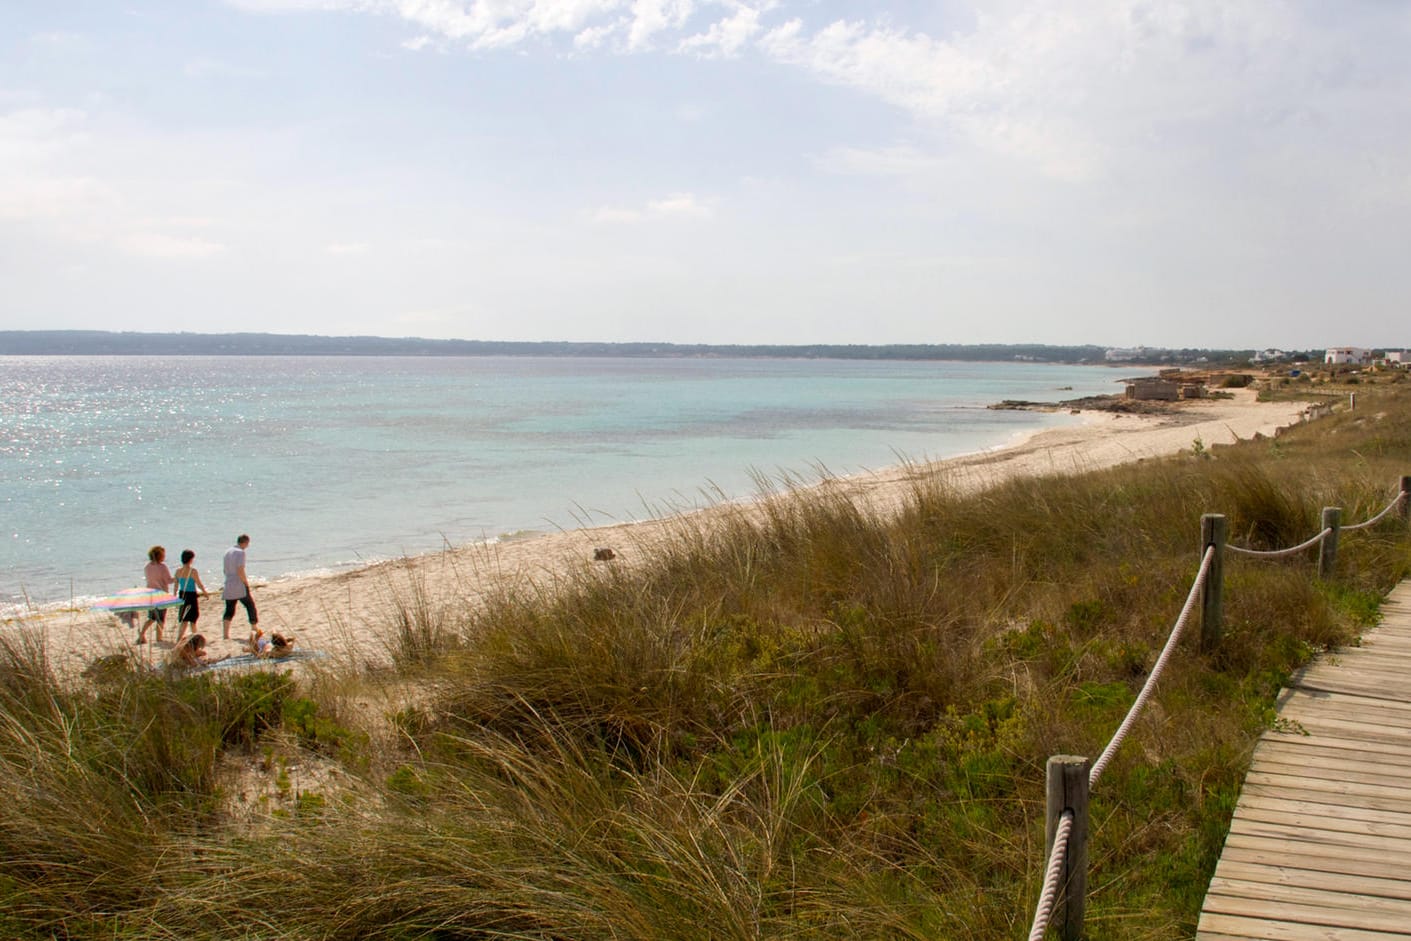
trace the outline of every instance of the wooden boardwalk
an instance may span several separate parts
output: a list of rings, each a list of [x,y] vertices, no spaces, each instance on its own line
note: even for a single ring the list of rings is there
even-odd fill
[[[1384,622],[1364,636],[1361,646],[1324,655],[1299,674],[1280,698],[1280,728],[1266,733],[1257,746],[1199,922],[1197,941],[1244,939],[1355,941],[1411,939],[1411,580],[1398,585],[1383,605]]]

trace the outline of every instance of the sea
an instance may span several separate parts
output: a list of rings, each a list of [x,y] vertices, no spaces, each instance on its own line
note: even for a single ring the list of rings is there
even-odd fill
[[[141,582],[148,546],[162,544],[174,568],[181,550],[191,548],[208,586],[219,586],[221,556],[241,532],[251,535],[248,571],[258,581],[343,570],[402,556],[535,533],[641,520],[759,494],[762,488],[1001,448],[1038,430],[1077,420],[1067,414],[987,409],[1003,399],[1052,401],[1117,391],[1117,372],[1105,367],[1028,363],[730,358],[0,356],[0,616],[79,604]]]

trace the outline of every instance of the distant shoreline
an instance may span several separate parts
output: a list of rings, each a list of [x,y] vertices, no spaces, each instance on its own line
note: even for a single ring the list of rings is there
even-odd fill
[[[498,341],[446,339],[317,336],[258,333],[219,334],[60,330],[52,331],[0,331],[0,355],[19,356],[410,356],[435,357],[508,356],[658,358],[760,358],[921,361],[1024,362],[1135,367],[1192,364],[1246,363],[1254,350],[1148,350],[1151,356],[1117,361],[1107,360],[1107,348],[1095,345],[1001,344],[684,344],[661,342]]]

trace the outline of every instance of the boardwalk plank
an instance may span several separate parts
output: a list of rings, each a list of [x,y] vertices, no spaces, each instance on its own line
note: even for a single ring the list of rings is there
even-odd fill
[[[1231,831],[1249,835],[1278,838],[1297,843],[1311,843],[1317,845],[1333,845],[1373,849],[1379,852],[1394,852],[1408,844],[1401,837],[1371,834],[1362,834],[1324,828],[1318,825],[1320,821],[1294,817],[1278,822],[1253,821],[1241,815],[1232,820]]]
[[[1372,932],[1381,932],[1385,936],[1396,938],[1411,937],[1411,916],[1401,912],[1390,912],[1298,902],[1294,900],[1282,899],[1250,898],[1213,891],[1206,896],[1206,910],[1218,914],[1248,915],[1293,924],[1318,927],[1337,927]]]
[[[1251,771],[1247,776],[1247,783],[1257,785],[1271,785],[1314,794],[1337,795],[1363,806],[1386,810],[1398,810],[1411,806],[1411,794],[1406,786],[1367,784],[1350,781],[1324,780],[1296,774],[1282,774],[1259,771]]]
[[[1314,926],[1236,914],[1213,913],[1202,919],[1196,935],[1197,941],[1219,941],[1223,938],[1256,941],[1387,941],[1398,936],[1383,932],[1327,926]]]
[[[1284,866],[1232,861],[1222,867],[1225,878],[1245,883],[1268,883],[1298,888],[1330,890],[1341,893],[1364,893],[1381,897],[1402,899],[1411,902],[1411,881],[1406,880],[1321,872]]]
[[[1399,700],[1389,700],[1338,692],[1316,692],[1299,687],[1280,707],[1280,715],[1284,716],[1291,711],[1325,711],[1339,715],[1350,714],[1368,722],[1385,724],[1399,722],[1411,715],[1411,702]],[[1374,711],[1368,714],[1368,706],[1374,704]]]
[[[1321,828],[1363,833],[1393,835],[1411,841],[1411,812],[1380,811],[1329,804],[1319,804],[1255,794],[1246,796],[1240,802],[1237,817],[1268,822],[1292,815],[1299,815],[1308,819],[1317,819]]]
[[[1266,732],[1255,752],[1256,756],[1259,750],[1272,743],[1311,747],[1327,750],[1355,751],[1384,756],[1386,760],[1402,763],[1405,756],[1411,755],[1411,746],[1383,743],[1350,740],[1309,734],[1303,735],[1273,730]]]
[[[1306,841],[1292,841],[1279,837],[1245,833],[1231,832],[1225,845],[1266,852],[1285,853],[1285,862],[1299,854],[1311,857],[1300,860],[1300,867],[1332,872],[1355,873],[1375,870],[1387,878],[1398,878],[1400,873],[1384,871],[1383,866],[1392,865],[1401,867],[1401,873],[1411,872],[1411,850],[1368,852],[1358,847],[1347,847],[1332,843],[1306,845]]]
[[[1334,702],[1350,700],[1364,701],[1368,699],[1376,700],[1380,706],[1379,712],[1398,714],[1411,711],[1403,708],[1407,703],[1405,670],[1411,669],[1411,661],[1407,661],[1385,671],[1375,670],[1349,665],[1309,672],[1296,679],[1280,702],[1280,710],[1290,700],[1310,702]]]
[[[1379,880],[1397,880],[1403,878],[1407,871],[1404,864],[1359,858],[1345,859],[1330,857],[1312,860],[1305,857],[1290,855],[1281,841],[1271,840],[1237,839],[1227,843],[1221,857],[1220,866],[1230,862],[1289,868],[1299,868],[1326,876],[1351,876]]]
[[[1210,892],[1233,897],[1251,897],[1255,899],[1330,910],[1354,909],[1359,920],[1366,915],[1396,917],[1393,927],[1411,932],[1411,900],[1378,896],[1355,891],[1334,891],[1314,886],[1293,886],[1268,882],[1254,883],[1217,876],[1211,881]],[[1367,925],[1354,924],[1355,928]]]
[[[1271,774],[1282,774],[1301,778],[1383,786],[1394,788],[1404,788],[1408,780],[1407,775],[1394,768],[1389,769],[1370,762],[1350,760],[1340,767],[1335,763],[1326,759],[1303,762],[1266,759],[1259,766]]]
[[[1400,729],[1384,726],[1372,726],[1367,724],[1324,717],[1314,713],[1304,713],[1293,717],[1304,729],[1316,736],[1320,735],[1337,736],[1363,741],[1403,746],[1411,744],[1411,728]]]
[[[1364,746],[1339,740],[1316,739],[1311,736],[1266,735],[1254,751],[1255,761],[1265,754],[1296,755],[1302,758],[1314,756],[1338,760],[1347,760],[1349,751],[1372,751]],[[1388,750],[1377,751],[1362,758],[1387,767],[1399,766],[1411,773],[1411,747],[1399,750],[1393,747]]]

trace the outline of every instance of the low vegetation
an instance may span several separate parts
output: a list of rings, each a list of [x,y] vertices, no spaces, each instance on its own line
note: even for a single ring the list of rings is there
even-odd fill
[[[1316,533],[1322,506],[1340,505],[1348,522],[1379,512],[1411,465],[1409,393],[1362,379],[1356,406],[1278,436],[1090,474],[1021,481],[966,496],[919,473],[909,502],[895,517],[879,521],[828,490],[766,493],[761,507],[708,530],[683,519],[673,542],[640,566],[596,565],[551,592],[506,596],[453,618],[426,597],[409,598],[398,622],[396,668],[351,674],[148,677],[122,663],[78,684],[55,679],[41,645],[19,632],[0,643],[0,935],[18,938],[600,939],[909,938],[1017,939],[1026,936],[1043,868],[1044,761],[1055,752],[1097,756],[1136,695],[1182,604],[1195,571],[1201,513],[1225,512],[1233,542],[1279,548]],[[1190,938],[1255,739],[1273,720],[1277,689],[1311,655],[1376,623],[1379,598],[1411,569],[1407,523],[1395,518],[1344,538],[1336,577],[1319,581],[1312,559],[1227,562],[1225,641],[1209,655],[1184,642],[1151,705],[1094,792],[1089,919],[1092,938]]]

